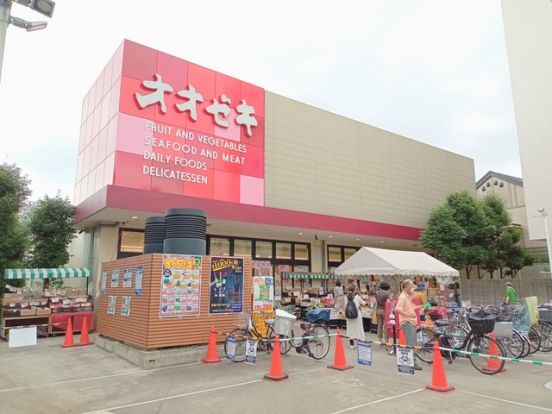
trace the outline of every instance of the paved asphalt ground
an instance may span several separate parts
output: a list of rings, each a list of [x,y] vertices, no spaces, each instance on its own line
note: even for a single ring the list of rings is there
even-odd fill
[[[455,391],[443,394],[423,389],[431,380],[431,366],[424,365],[424,370],[413,375],[398,374],[394,358],[388,355],[376,344],[371,368],[355,364],[356,352],[345,343],[348,362],[354,365],[354,369],[342,372],[325,368],[333,359],[333,347],[326,361],[316,361],[292,352],[283,358],[284,369],[291,377],[283,382],[273,382],[262,379],[270,364],[270,356],[260,352],[256,366],[226,361],[216,364],[191,364],[145,371],[94,346],[65,349],[60,348],[63,338],[39,339],[36,347],[9,349],[6,342],[0,342],[0,414],[103,413],[125,414],[160,413],[311,413],[324,414],[377,412],[382,413],[402,412],[415,413],[444,412],[449,413],[552,413],[552,366],[507,363],[505,372],[492,376],[480,375],[467,360],[458,360],[452,365],[445,364],[449,384],[456,387]],[[536,354],[540,360],[552,362],[552,354]]]

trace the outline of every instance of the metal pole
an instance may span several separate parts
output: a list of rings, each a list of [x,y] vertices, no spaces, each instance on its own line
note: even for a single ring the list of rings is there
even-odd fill
[[[551,278],[552,276],[552,251],[548,226],[548,213],[544,211],[542,215],[544,220],[545,235],[546,239],[548,256],[549,264],[549,270],[551,273]]]
[[[6,37],[7,29],[9,23],[9,19],[11,6],[11,0],[0,0],[0,80],[1,82],[2,69],[3,65],[4,51]]]

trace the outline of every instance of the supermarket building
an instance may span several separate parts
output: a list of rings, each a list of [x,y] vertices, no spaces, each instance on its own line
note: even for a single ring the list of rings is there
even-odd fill
[[[101,263],[142,253],[145,217],[161,215],[169,208],[198,208],[207,211],[208,255],[250,255],[262,265],[269,265],[276,276],[283,272],[329,272],[362,245],[409,250],[420,250],[419,236],[432,209],[444,201],[449,193],[465,190],[474,193],[474,164],[472,159],[364,124],[267,91],[259,87],[130,41],[124,40],[83,100],[75,191],[76,225],[80,232],[71,249],[71,265],[89,267],[95,276],[99,274]],[[99,277],[91,279],[93,291],[97,291]]]

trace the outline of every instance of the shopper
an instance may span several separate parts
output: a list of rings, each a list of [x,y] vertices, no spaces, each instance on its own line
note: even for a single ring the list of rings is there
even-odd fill
[[[334,286],[335,308],[338,312],[339,318],[338,323],[338,327],[340,327],[345,307],[345,296],[343,288],[341,285],[341,281],[337,279],[336,284],[335,288]]]
[[[355,293],[355,288],[351,286],[348,290],[347,299],[347,303],[345,306],[346,309],[345,314],[347,318],[347,336],[349,337],[350,347],[354,349],[354,339],[365,341],[362,314],[360,308],[362,305],[366,305],[366,302],[362,299],[358,293]],[[356,310],[356,317],[354,318],[347,317],[348,313],[347,311],[347,307],[352,307],[353,305]]]
[[[417,322],[416,307],[412,301],[412,293],[413,295],[415,285],[409,278],[403,281],[403,290],[399,297],[396,308],[395,308],[400,320],[400,329],[402,329],[407,341],[407,345],[411,347],[415,347],[417,342],[416,337],[416,324]],[[414,364],[415,370],[422,370],[421,365],[420,367],[415,359]]]
[[[381,282],[378,290],[376,293],[376,305],[377,327],[377,334],[379,341],[383,346],[388,340],[387,334],[387,330],[385,326],[386,302],[391,299],[392,295],[390,289],[390,285],[386,282]]]
[[[518,296],[516,291],[513,287],[511,282],[505,282],[506,288],[504,302],[505,305],[512,305],[516,303],[518,299]]]

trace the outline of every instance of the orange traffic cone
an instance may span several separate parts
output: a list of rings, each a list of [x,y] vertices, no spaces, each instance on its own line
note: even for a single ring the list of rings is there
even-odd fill
[[[203,360],[204,363],[216,363],[221,361],[218,355],[216,343],[216,334],[214,328],[215,327],[211,327],[209,339],[207,352],[205,357]]]
[[[492,358],[488,358],[487,361],[487,369],[490,371],[496,371],[500,366],[501,365],[500,360]],[[489,350],[489,355],[494,356],[498,356],[499,354],[497,346],[495,341],[490,341]],[[491,339],[496,340],[496,333],[492,333],[488,335]],[[501,372],[505,371],[505,369],[503,369],[499,372]]]
[[[399,345],[402,346],[406,346],[407,344],[406,338],[404,332],[402,328],[400,328],[399,331]]]
[[[264,379],[269,379],[274,381],[278,381],[289,378],[289,375],[284,373],[282,365],[280,349],[280,345],[279,334],[275,338],[270,367],[268,374],[264,375]]]
[[[349,369],[353,368],[353,366],[347,365],[347,363],[343,346],[341,333],[339,329],[337,332],[335,349],[334,364],[327,367],[329,368],[343,371]]]
[[[434,344],[433,363],[432,380],[431,384],[426,386],[426,389],[442,392],[447,392],[456,389],[448,384],[443,364],[438,342],[435,340]]]
[[[67,323],[66,332],[64,340],[64,344],[61,346],[65,348],[68,347],[73,347],[74,345],[73,335],[72,324],[72,318],[69,318]]]
[[[81,346],[91,345],[92,344],[89,339],[88,329],[87,322],[87,318],[85,317],[84,316],[81,329],[81,333],[79,343],[78,345]]]

